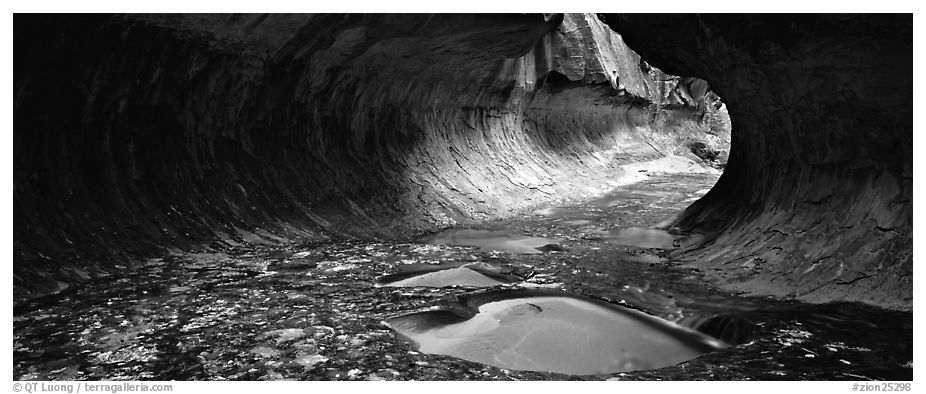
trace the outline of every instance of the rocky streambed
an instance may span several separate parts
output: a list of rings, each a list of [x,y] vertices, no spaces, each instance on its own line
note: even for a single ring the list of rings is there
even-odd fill
[[[695,380],[912,379],[912,314],[847,303],[815,305],[722,292],[706,281],[704,272],[671,261],[671,250],[696,246],[702,239],[656,228],[711,188],[716,174],[652,175],[637,184],[620,187],[600,198],[543,209],[520,217],[427,236],[416,243],[340,240],[325,243],[278,246],[226,246],[204,253],[179,253],[149,261],[130,275],[102,279],[16,308],[14,319],[14,378],[24,380],[100,379],[213,380],[509,380],[542,379]],[[414,326],[420,332],[473,320],[480,303],[503,302],[504,319],[553,312],[574,316],[569,303],[504,304],[513,298],[496,295],[551,292],[613,308],[623,308],[723,344],[651,369],[621,368],[564,373],[504,368],[432,352],[397,329],[396,319],[427,313],[430,327]],[[525,344],[520,351],[540,360],[547,351],[540,342]],[[584,320],[575,318],[573,335],[563,341],[568,350],[576,348]],[[593,362],[597,354],[575,362]]]

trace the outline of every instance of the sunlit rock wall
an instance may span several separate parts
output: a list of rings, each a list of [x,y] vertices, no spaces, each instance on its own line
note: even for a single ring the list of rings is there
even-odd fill
[[[666,76],[645,63],[592,15],[354,15],[16,15],[14,27],[14,282],[16,300],[61,289],[90,278],[127,270],[141,258],[179,249],[219,248],[229,245],[323,240],[343,236],[405,239],[441,227],[508,215],[542,204],[599,193],[621,182],[621,164],[688,152],[691,139],[711,136],[703,105],[706,83]]]

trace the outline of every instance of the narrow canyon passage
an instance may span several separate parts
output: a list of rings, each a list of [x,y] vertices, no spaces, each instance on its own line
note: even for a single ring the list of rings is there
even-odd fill
[[[342,14],[17,15],[14,24],[13,227],[14,376],[18,379],[875,379],[912,379],[912,185],[912,18],[908,15]],[[568,349],[548,348],[550,335],[568,336]],[[652,358],[621,344],[650,343]],[[628,327],[620,341],[608,329]]]

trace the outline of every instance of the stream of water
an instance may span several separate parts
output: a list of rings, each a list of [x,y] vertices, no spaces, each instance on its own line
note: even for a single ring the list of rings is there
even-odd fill
[[[711,175],[657,175],[584,203],[544,208],[530,215],[488,223],[477,228],[453,229],[422,238],[418,243],[343,240],[321,244],[233,247],[220,251],[178,254],[151,260],[128,275],[96,281],[16,309],[14,317],[14,377],[18,379],[299,380],[568,379],[788,379],[912,379],[912,314],[847,303],[818,305],[731,294],[712,287],[697,270],[673,263],[667,253],[687,238],[655,229],[705,192],[717,179]],[[684,332],[722,345],[705,348],[677,338]],[[496,298],[492,295],[518,288],[517,297]],[[568,338],[550,348],[552,337]],[[526,297],[522,290],[546,295]]]

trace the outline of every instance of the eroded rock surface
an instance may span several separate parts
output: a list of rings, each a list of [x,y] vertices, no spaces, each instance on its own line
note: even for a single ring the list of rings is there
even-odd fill
[[[912,15],[893,15],[605,15],[604,20],[623,35],[631,47],[668,72],[702,77],[725,99],[733,124],[733,146],[724,176],[704,198],[694,203],[675,223],[679,227],[713,234],[708,245],[685,254],[691,265],[707,269],[713,279],[730,289],[821,302],[846,300],[906,309],[912,308],[913,267],[912,204],[913,167]]]
[[[689,147],[692,140],[715,141],[715,130],[703,104],[706,84],[667,75],[645,63],[594,15],[360,15],[18,15],[15,26],[14,109],[14,285],[17,302],[111,273],[131,270],[139,256],[158,256],[172,248],[187,250],[226,245],[263,244],[348,237],[410,239],[426,231],[514,214],[551,201],[588,197],[617,186],[628,173],[621,165],[678,154],[702,161]]]

